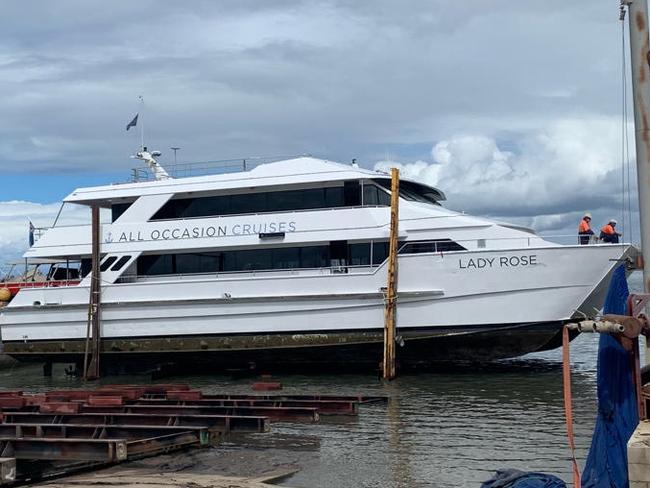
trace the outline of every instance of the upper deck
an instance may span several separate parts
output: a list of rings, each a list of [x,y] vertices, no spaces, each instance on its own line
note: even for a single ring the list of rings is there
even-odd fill
[[[253,191],[261,187],[268,188],[280,188],[317,183],[367,179],[390,179],[387,174],[311,157],[304,156],[297,158],[259,164],[250,169],[241,171],[147,181],[82,188],[77,189],[64,199],[65,202],[86,204],[97,203],[103,206],[110,206],[112,201],[134,199],[144,196],[166,194],[171,195],[240,190]],[[436,188],[430,187],[421,183],[404,179],[434,195],[437,200],[445,200],[445,194]],[[178,173],[183,174],[180,167]],[[172,177],[175,171],[171,171]]]

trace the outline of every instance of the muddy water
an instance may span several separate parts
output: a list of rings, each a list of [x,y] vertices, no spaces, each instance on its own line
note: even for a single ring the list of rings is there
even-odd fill
[[[297,467],[301,471],[283,483],[288,486],[357,488],[362,487],[477,487],[498,468],[508,467],[549,472],[570,481],[570,463],[565,432],[560,351],[556,350],[478,369],[463,368],[453,371],[404,376],[386,385],[369,375],[282,376],[275,378],[283,383],[285,393],[373,394],[390,395],[390,404],[370,404],[362,406],[358,418],[324,418],[318,425],[273,423],[271,433],[250,435],[234,438],[215,448],[181,456],[177,455],[143,462],[162,470],[191,470],[239,475],[253,474],[279,466]],[[590,442],[595,416],[595,369],[598,337],[584,334],[572,343],[573,384],[576,441],[582,466]],[[0,387],[37,391],[54,387],[79,387],[78,380],[68,379],[57,369],[52,379],[43,379],[40,368],[31,366],[0,371]],[[163,382],[187,382],[208,392],[229,391],[250,392],[251,378],[236,380],[228,376],[197,375],[167,378]],[[145,377],[104,378],[103,382],[147,382]]]

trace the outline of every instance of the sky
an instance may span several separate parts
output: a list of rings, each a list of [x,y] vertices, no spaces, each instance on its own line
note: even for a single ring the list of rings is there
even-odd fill
[[[618,19],[618,3],[591,0],[523,2],[509,0],[343,1],[260,0],[99,2],[91,0],[23,1],[3,0],[0,30],[0,262],[21,255],[27,244],[27,218],[39,226],[51,225],[60,200],[76,188],[128,180],[141,132],[124,128],[137,112],[148,148],[162,150],[161,163],[171,164],[175,146],[179,162],[265,156],[308,154],[346,163],[355,158],[365,168],[401,167],[403,175],[437,186],[447,194],[449,208],[529,226],[544,235],[573,234],[584,211],[592,212],[596,228],[610,218],[618,219],[627,240],[638,241],[637,213],[622,213],[628,199],[634,201],[636,176],[623,168],[623,127],[628,127],[632,168],[634,151],[632,119],[623,124],[621,24]],[[629,175],[633,193],[622,190]],[[86,217],[77,211],[71,221]]]

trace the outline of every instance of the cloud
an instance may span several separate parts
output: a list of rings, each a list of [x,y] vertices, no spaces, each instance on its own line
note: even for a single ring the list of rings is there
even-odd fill
[[[572,229],[585,211],[591,211],[603,219],[615,214],[621,221],[621,203],[622,195],[620,141],[620,121],[613,118],[599,118],[558,120],[539,130],[521,134],[513,140],[518,141],[507,150],[495,138],[481,134],[460,134],[438,142],[432,148],[430,161],[419,160],[412,163],[378,162],[374,167],[384,171],[391,166],[399,166],[404,176],[438,187],[444,191],[448,198],[447,206],[473,214],[504,218],[516,218],[541,231],[552,229]]]
[[[14,172],[118,168],[126,171],[132,165],[128,157],[140,142],[137,132],[125,134],[124,126],[138,108],[137,95],[145,95],[148,144],[164,151],[164,161],[174,159],[168,146],[180,146],[180,160],[200,160],[262,155],[314,153],[331,159],[373,161],[387,150],[444,139],[463,131],[495,137],[500,133],[535,128],[568,115],[619,114],[618,97],[619,70],[618,25],[607,6],[586,0],[571,2],[550,0],[541,7],[534,2],[493,1],[468,5],[440,0],[400,3],[380,0],[367,7],[363,2],[280,0],[265,2],[240,1],[175,3],[145,1],[117,6],[94,1],[41,2],[26,15],[24,2],[6,0],[0,24],[0,170]]]
[[[620,122],[620,25],[607,2],[548,0],[544,2],[451,2],[447,0],[350,2],[345,0],[197,1],[186,3],[147,0],[118,4],[89,0],[38,1],[29,8],[21,0],[4,0],[0,26],[0,168],[1,174],[127,173],[134,164],[128,157],[140,144],[139,130],[124,131],[126,123],[140,110],[147,146],[163,151],[162,164],[174,161],[170,146],[180,147],[179,162],[309,153],[337,161],[357,160],[367,168],[389,153],[417,178],[436,182],[449,196],[451,207],[546,228],[562,225],[568,229],[583,208],[596,212],[595,219],[619,213],[620,187],[617,181]],[[44,198],[36,185],[24,185],[24,200]],[[145,95],[145,107],[138,105],[138,95]],[[74,189],[61,187],[61,197]]]

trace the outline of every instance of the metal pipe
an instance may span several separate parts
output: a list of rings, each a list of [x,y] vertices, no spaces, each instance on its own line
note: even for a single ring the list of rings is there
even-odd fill
[[[570,330],[577,330],[581,332],[606,333],[625,333],[625,327],[621,324],[608,321],[600,321],[586,320],[576,323],[569,323],[565,326]]]

